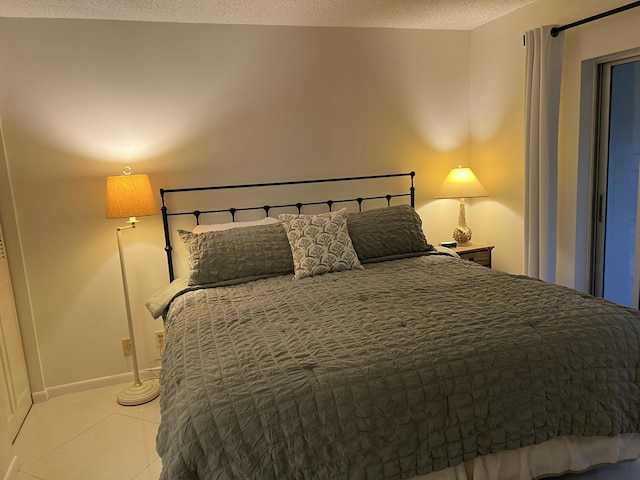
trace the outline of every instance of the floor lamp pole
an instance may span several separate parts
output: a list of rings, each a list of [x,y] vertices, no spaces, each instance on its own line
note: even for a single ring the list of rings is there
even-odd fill
[[[156,398],[159,394],[159,386],[152,382],[144,383],[140,381],[138,367],[133,325],[130,305],[129,292],[126,273],[125,261],[123,253],[121,238],[121,231],[130,228],[135,228],[135,220],[132,219],[129,226],[118,227],[116,231],[121,270],[123,285],[126,310],[131,348],[134,377],[134,383],[120,392],[117,398],[119,404],[128,406],[139,405],[150,401]]]

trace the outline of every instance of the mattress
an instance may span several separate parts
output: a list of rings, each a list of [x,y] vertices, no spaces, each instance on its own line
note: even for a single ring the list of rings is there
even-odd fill
[[[443,471],[498,452],[513,451],[563,437],[612,437],[639,432],[640,313],[557,285],[504,273],[451,257],[431,255],[367,264],[365,270],[346,271],[297,280],[286,275],[215,288],[187,287],[178,281],[156,298],[155,312],[163,311],[167,338],[161,374],[161,420],[157,446],[163,462],[162,479],[406,479]]]

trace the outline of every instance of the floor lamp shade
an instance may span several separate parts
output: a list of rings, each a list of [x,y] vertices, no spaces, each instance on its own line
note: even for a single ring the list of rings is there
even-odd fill
[[[107,176],[106,201],[106,218],[125,218],[150,215],[156,214],[158,211],[153,194],[149,178],[146,174]]]
[[[127,316],[134,377],[134,383],[121,391],[117,397],[118,404],[130,406],[139,405],[151,401],[159,395],[159,386],[154,382],[141,382],[139,374],[130,302],[125,263],[122,246],[121,235],[122,230],[135,228],[137,222],[136,217],[156,214],[157,210],[148,175],[130,175],[130,169],[126,168],[123,176],[107,176],[106,201],[106,218],[129,218],[128,225],[120,227],[116,229],[126,311]]]
[[[458,222],[453,232],[453,237],[458,243],[463,244],[469,243],[472,235],[471,229],[467,226],[466,221],[465,207],[464,198],[486,197],[488,194],[471,169],[467,167],[459,166],[451,170],[442,184],[439,194],[436,198],[460,198]]]

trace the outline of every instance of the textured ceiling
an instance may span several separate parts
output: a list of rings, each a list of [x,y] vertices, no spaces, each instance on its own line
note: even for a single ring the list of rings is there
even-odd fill
[[[470,30],[537,0],[0,0],[0,17],[61,18],[99,19],[191,23],[279,25],[311,26],[368,27],[458,30]]]

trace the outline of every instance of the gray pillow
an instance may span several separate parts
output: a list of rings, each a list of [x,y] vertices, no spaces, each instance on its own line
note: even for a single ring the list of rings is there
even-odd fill
[[[220,231],[213,231],[197,234],[184,230],[178,231],[180,237],[185,244],[189,253],[189,286],[212,284],[239,279],[251,280],[290,273],[294,271],[291,251],[286,233],[280,222],[276,224],[251,226]]]
[[[397,205],[360,212],[347,214],[347,227],[354,247],[361,262],[380,260],[386,257],[399,258],[433,250],[432,246],[428,244],[422,229],[422,221],[414,208],[409,205]]]

